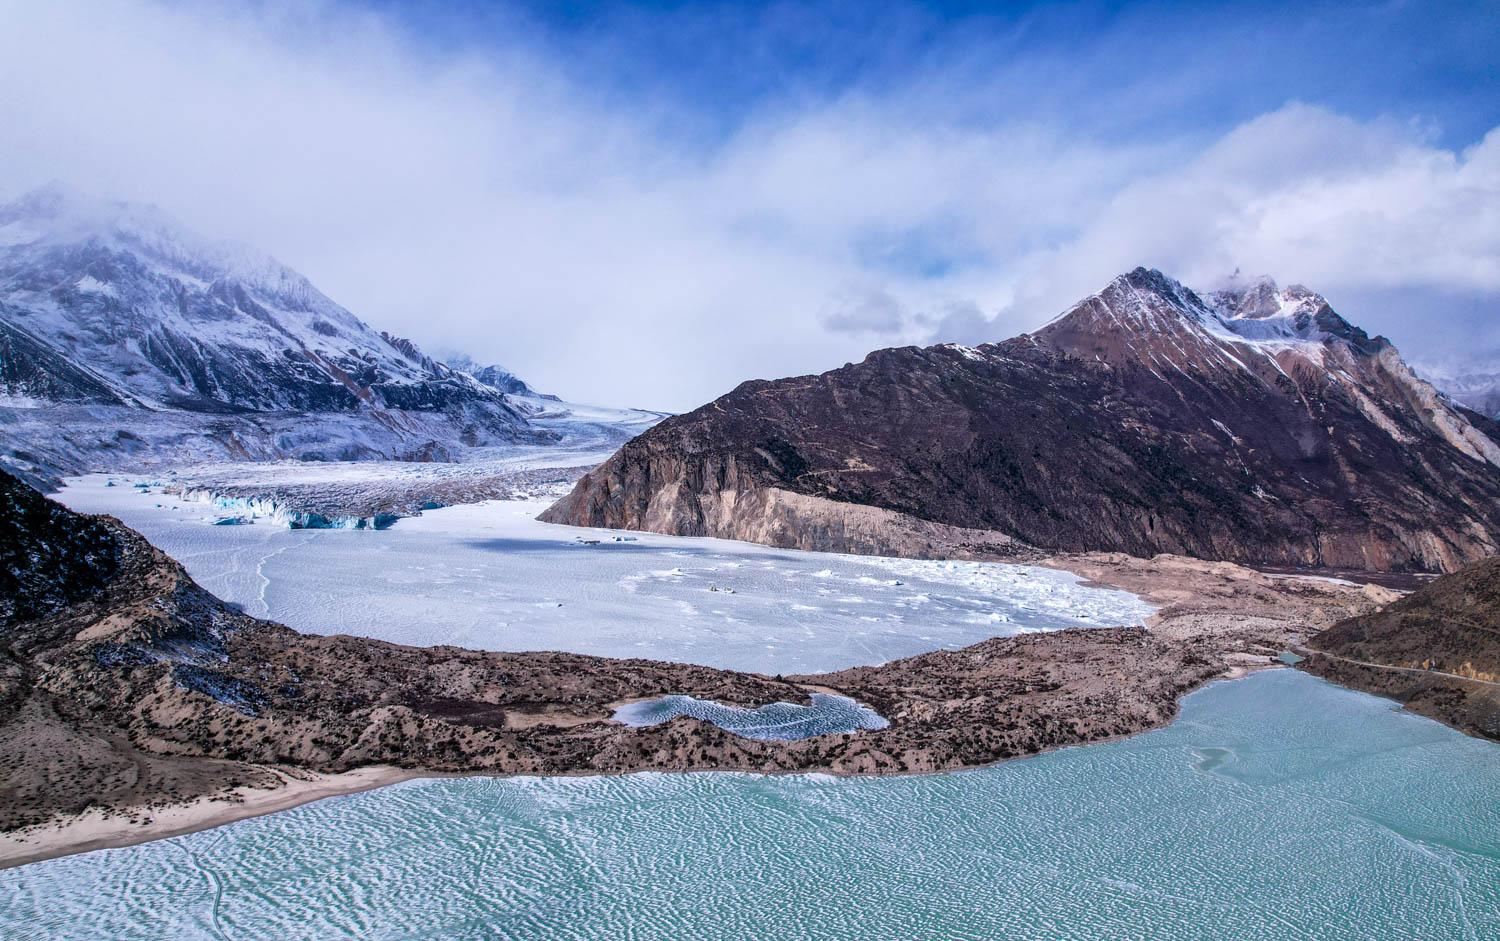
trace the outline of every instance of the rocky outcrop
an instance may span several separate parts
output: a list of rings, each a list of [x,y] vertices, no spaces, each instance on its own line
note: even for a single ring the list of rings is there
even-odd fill
[[[788,494],[797,494],[796,519],[813,519],[817,546],[852,551],[894,551],[919,524],[993,533],[1047,551],[1119,551],[1138,556],[1171,553],[1215,560],[1375,571],[1452,570],[1500,549],[1500,443],[1411,372],[1390,344],[1349,324],[1313,292],[1263,282],[1202,297],[1155,271],[1137,269],[1035,333],[995,345],[888,349],[823,375],[746,383],[707,406],[666,421],[628,444],[543,515],[547,521],[806,545],[788,532]],[[886,511],[853,538],[829,522],[847,518],[854,506]],[[887,537],[869,535],[888,526],[904,531]]]
[[[676,487],[665,488],[632,523],[617,527],[684,535],[723,536],[782,548],[917,558],[968,558],[1017,559],[1041,557],[1041,552],[1002,533],[943,524],[883,508],[829,500],[781,488],[753,486],[743,490],[730,489],[688,492]],[[566,499],[543,514],[544,520],[565,522],[569,519]]]
[[[1310,640],[1303,668],[1346,685],[1394,698],[1414,711],[1436,718],[1464,731],[1500,740],[1500,561],[1500,557],[1480,561],[1456,573],[1438,579],[1377,612],[1344,620]]]

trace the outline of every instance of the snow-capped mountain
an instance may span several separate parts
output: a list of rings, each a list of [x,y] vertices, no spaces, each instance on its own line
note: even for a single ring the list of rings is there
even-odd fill
[[[1297,284],[1281,290],[1269,277],[1200,295],[1157,271],[1140,268],[1117,278],[1103,291],[1086,299],[1035,334],[1036,341],[1073,354],[1112,363],[1142,365],[1159,379],[1168,371],[1202,380],[1216,376],[1227,386],[1246,376],[1271,386],[1312,381],[1336,386],[1367,420],[1402,444],[1414,441],[1416,432],[1397,418],[1413,419],[1426,431],[1468,456],[1500,469],[1500,443],[1473,426],[1433,386],[1418,376],[1385,337],[1373,338],[1335,312],[1323,297]]]
[[[1033,334],[972,348],[952,344],[875,351],[863,361],[817,376],[748,382],[698,410],[665,421],[626,445],[543,516],[555,522],[710,535],[841,551],[941,553],[1009,551],[998,536],[1049,551],[1167,552],[1242,562],[1384,570],[1450,570],[1500,550],[1500,425],[1462,410],[1411,371],[1391,344],[1351,325],[1314,292],[1261,279],[1201,295],[1152,269],[1123,274]]]
[[[53,185],[0,207],[0,402],[15,423],[37,425],[34,409],[71,408],[64,426],[115,425],[129,435],[163,431],[151,447],[183,446],[240,457],[418,457],[445,454],[459,448],[546,439],[499,388],[426,357],[409,341],[378,332],[318,291],[306,278],[261,252],[195,235],[155,208],[79,197]],[[46,451],[48,442],[21,440],[12,449]],[[131,409],[132,418],[112,418],[100,410]]]
[[[1480,365],[1483,362],[1500,363],[1500,352],[1494,352],[1480,362],[1454,363],[1418,363],[1413,366],[1422,376],[1459,404],[1489,418],[1500,420],[1500,367]]]
[[[379,333],[322,294],[302,275],[253,250],[199,238],[153,208],[79,199],[51,186],[0,208],[0,313],[9,331],[47,345],[97,381],[35,387],[23,377],[6,377],[7,394],[201,411],[355,410],[369,408],[432,410],[462,399],[488,404],[493,414],[473,417],[503,435],[520,427],[515,415],[489,389],[422,355],[411,343]]]
[[[499,364],[480,364],[466,354],[454,354],[444,358],[444,364],[451,369],[468,375],[484,385],[508,395],[523,396],[536,396],[555,399],[555,396],[545,395],[537,392],[518,376]]]

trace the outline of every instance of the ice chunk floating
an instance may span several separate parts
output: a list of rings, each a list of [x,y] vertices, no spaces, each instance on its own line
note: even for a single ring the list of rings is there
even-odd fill
[[[1086,586],[1068,573],[1033,566],[892,559],[781,550],[743,543],[573,528],[536,522],[546,501],[501,501],[432,510],[383,532],[205,525],[224,511],[207,502],[181,500],[148,486],[149,500],[100,475],[71,482],[58,496],[74,510],[115,514],[173,557],[204,587],[248,612],[313,634],[349,634],[420,646],[447,644],[487,650],[546,650],[688,662],[775,674],[814,673],[882,662],[935,649],[957,649],[988,638],[1029,631],[1142,623],[1155,609],[1130,593]]]
[[[617,721],[629,726],[652,726],[684,716],[708,722],[741,737],[762,740],[798,740],[820,735],[884,729],[890,724],[873,710],[846,697],[813,692],[810,705],[778,702],[751,709],[727,705],[684,695],[670,695],[628,704],[616,710],[613,717]]]

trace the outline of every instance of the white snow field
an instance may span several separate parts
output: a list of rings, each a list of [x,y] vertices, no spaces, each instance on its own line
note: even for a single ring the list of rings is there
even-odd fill
[[[158,478],[95,475],[71,480],[57,497],[74,510],[115,515],[176,559],[206,588],[250,613],[311,633],[359,635],[419,646],[446,644],[502,651],[549,650],[686,662],[774,674],[810,673],[874,664],[935,649],[957,649],[990,637],[1076,626],[1140,624],[1155,609],[1130,593],[1085,586],[1072,574],[1037,567],[994,563],[903,560],[781,550],[738,542],[583,529],[537,522],[548,500],[495,501],[431,510],[384,530],[292,530],[265,517],[243,525],[212,525],[225,512],[209,503],[182,500],[146,484]]]

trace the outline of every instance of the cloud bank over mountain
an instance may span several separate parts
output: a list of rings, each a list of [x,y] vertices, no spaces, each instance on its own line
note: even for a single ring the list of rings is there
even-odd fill
[[[517,15],[466,42],[389,13],[350,5],[94,3],[0,3],[0,196],[56,179],[117,198],[154,202],[196,226],[265,247],[377,327],[508,364],[533,384],[578,398],[665,408],[689,408],[745,378],[821,371],[884,344],[997,339],[1035,327],[1118,271],[1146,263],[1204,284],[1239,270],[1315,285],[1364,327],[1385,333],[1417,358],[1500,343],[1494,315],[1500,292],[1500,132],[1480,109],[1456,133],[1410,102],[1393,112],[1294,93],[1270,103],[1232,97],[1210,71],[1231,66],[1189,59],[1173,73],[1159,60],[1185,37],[1159,28],[1164,48],[1125,53],[1145,23],[1111,23],[1077,48],[1005,45],[1039,21],[997,25],[979,41],[944,39],[908,73],[856,72],[845,82],[785,82],[756,94],[725,81],[731,104],[712,114],[678,76],[632,83],[596,63],[630,54],[628,29],[575,55],[544,25]],[[1194,75],[1234,104],[1212,119],[1178,87]]]

